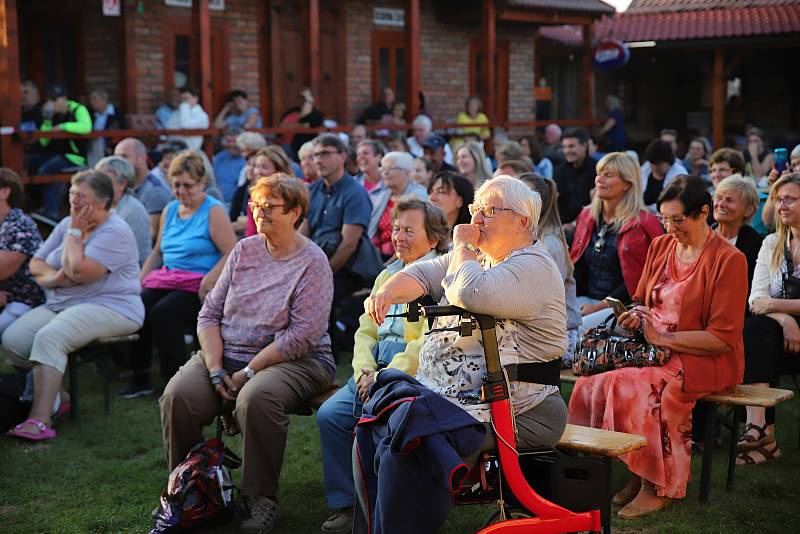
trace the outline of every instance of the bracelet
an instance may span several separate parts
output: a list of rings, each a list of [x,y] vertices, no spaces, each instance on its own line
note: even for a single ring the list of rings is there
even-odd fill
[[[214,375],[216,376],[211,377],[211,384],[214,388],[215,387],[219,385],[223,385],[223,380],[222,376],[218,375]]]
[[[220,368],[216,370],[209,372],[209,377],[211,381],[212,386],[221,385],[223,382],[223,378],[226,374],[225,370]]]

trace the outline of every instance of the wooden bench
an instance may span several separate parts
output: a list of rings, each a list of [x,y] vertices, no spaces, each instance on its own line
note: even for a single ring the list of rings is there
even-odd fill
[[[794,392],[790,390],[750,385],[738,385],[728,389],[707,395],[698,401],[701,407],[706,411],[705,426],[703,433],[705,444],[714,444],[714,424],[717,419],[716,406],[728,406],[733,408],[732,418],[728,425],[730,430],[730,440],[728,454],[728,465],[726,487],[726,491],[730,490],[733,485],[736,458],[738,450],[737,445],[739,434],[738,428],[743,418],[744,408],[748,406],[771,408],[782,402],[790,399],[794,396]],[[709,500],[711,471],[714,446],[705,446],[703,449],[699,498],[702,503]],[[574,374],[571,369],[561,370],[560,378],[563,383],[575,383],[579,377]]]
[[[604,533],[610,533],[611,501],[613,494],[611,487],[611,460],[623,454],[645,447],[647,443],[646,438],[642,436],[576,425],[568,424],[556,448],[563,452],[578,453],[587,456],[579,458],[565,458],[556,464],[560,479],[566,484],[573,484],[566,492],[574,501],[561,503],[569,508],[579,510],[589,505],[595,509],[600,508]],[[565,492],[563,486],[559,493],[563,499]]]
[[[71,399],[71,406],[70,417],[75,421],[78,417],[79,400],[78,385],[78,369],[80,364],[88,361],[96,364],[103,378],[103,388],[104,414],[108,417],[110,409],[110,375],[112,354],[106,349],[122,343],[129,343],[139,339],[139,333],[134,334],[99,338],[69,354],[68,361],[69,392]]]

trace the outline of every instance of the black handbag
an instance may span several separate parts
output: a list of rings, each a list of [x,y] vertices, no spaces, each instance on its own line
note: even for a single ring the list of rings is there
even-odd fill
[[[647,342],[641,329],[634,333],[628,334],[619,334],[615,332],[616,324],[616,318],[612,313],[599,325],[586,331],[574,348],[573,365],[574,374],[582,376],[588,376],[626,367],[643,367],[662,366],[671,360],[671,349],[663,347],[658,347]]]
[[[781,299],[800,299],[800,278],[793,276],[794,268],[792,257],[789,249],[788,240],[784,247],[784,254],[787,270],[783,275],[781,291]]]

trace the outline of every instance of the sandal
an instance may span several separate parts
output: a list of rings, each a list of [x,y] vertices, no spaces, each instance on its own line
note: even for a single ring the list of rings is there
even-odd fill
[[[767,425],[761,426],[749,423],[745,427],[744,431],[737,444],[738,451],[750,451],[770,444],[776,441],[774,435],[766,435],[766,429]],[[755,430],[758,434],[755,436],[749,433],[751,430]]]
[[[37,419],[30,418],[19,424],[7,432],[6,435],[34,441],[39,441],[52,439],[56,437],[56,431]],[[23,430],[26,425],[33,425],[39,430],[38,434]]]
[[[761,447],[745,452],[738,454],[737,458],[736,465],[756,465],[765,463],[772,460],[775,460],[781,457],[781,452],[777,445],[772,449],[768,449],[765,447]],[[760,460],[754,459],[753,454],[757,452],[762,455],[764,459]]]

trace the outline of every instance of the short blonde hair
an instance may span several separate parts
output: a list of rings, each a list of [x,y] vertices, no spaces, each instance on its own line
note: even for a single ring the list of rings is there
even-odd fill
[[[736,191],[740,193],[743,202],[748,206],[753,206],[753,213],[745,221],[749,221],[758,209],[759,201],[759,195],[755,184],[752,179],[746,178],[737,173],[729,176],[719,182],[715,189],[715,194]]]
[[[306,154],[310,152],[314,153],[313,152],[314,148],[314,144],[313,141],[308,141],[303,144],[298,151],[298,159],[303,159],[305,155]]]
[[[261,177],[250,190],[250,197],[256,199],[265,199],[273,195],[281,198],[284,204],[283,211],[285,214],[296,207],[300,207],[300,215],[295,224],[295,229],[299,228],[308,211],[309,201],[309,196],[308,189],[294,176],[284,173],[276,173],[266,177]]]
[[[542,207],[541,196],[536,192],[531,190],[524,182],[507,175],[500,175],[482,184],[475,194],[475,203],[479,204],[490,197],[496,197],[502,200],[505,207],[528,219],[526,230],[533,236],[537,230]]]
[[[206,171],[203,158],[197,153],[190,150],[183,150],[176,155],[170,163],[167,174],[170,179],[176,176],[187,172],[195,182],[199,182],[205,178]]]

